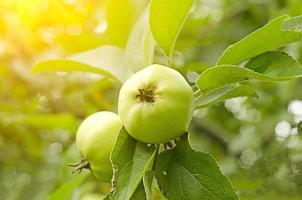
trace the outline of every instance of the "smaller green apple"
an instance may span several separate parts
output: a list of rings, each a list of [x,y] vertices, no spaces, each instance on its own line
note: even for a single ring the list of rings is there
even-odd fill
[[[122,127],[122,123],[118,115],[111,112],[104,111],[95,113],[86,118],[81,124],[77,132],[76,139],[76,145],[81,155],[84,159],[84,162],[88,162],[85,165],[89,167],[95,176],[99,179],[105,181],[110,181],[112,177],[112,168],[110,160],[110,155],[118,134]]]
[[[154,143],[156,144],[169,142],[171,140],[175,139],[183,134],[187,131],[190,122],[192,118],[194,107],[194,97],[193,92],[190,86],[181,74],[175,70],[161,65],[151,65],[131,76],[123,85],[119,93],[118,108],[119,115],[124,126],[131,136],[140,141],[147,143]]]

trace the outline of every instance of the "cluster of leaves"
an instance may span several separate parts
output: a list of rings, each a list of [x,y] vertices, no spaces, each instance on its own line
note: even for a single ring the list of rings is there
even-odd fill
[[[271,19],[283,14],[300,15],[302,11],[300,0],[247,1],[225,0],[210,1],[198,0],[193,7],[192,15],[178,13],[170,18],[176,26],[171,27],[168,21],[161,17],[159,27],[155,20],[152,28],[146,22],[151,14],[145,11],[145,17],[140,16],[149,1],[125,0],[108,0],[107,19],[108,28],[106,33],[100,35],[93,32],[100,15],[104,1],[78,1],[74,6],[63,4],[58,0],[53,0],[47,11],[37,0],[30,4],[21,2],[22,20],[30,19],[32,23],[8,21],[13,17],[5,17],[11,8],[1,8],[3,20],[0,24],[2,38],[0,43],[6,40],[11,54],[1,56],[0,119],[0,151],[1,155],[0,186],[4,199],[43,199],[54,189],[50,199],[69,199],[72,194],[74,199],[99,199],[101,195],[95,196],[91,193],[106,193],[108,185],[98,182],[86,174],[72,175],[66,165],[77,157],[72,140],[80,119],[98,110],[114,110],[116,83],[124,80],[132,73],[153,62],[167,64],[182,72],[192,83],[197,80],[197,76],[190,78],[192,73],[199,76],[208,68],[209,74],[205,76],[205,80],[214,75],[208,67],[214,68],[221,53],[225,48],[261,26]],[[274,20],[277,27],[262,31],[267,36],[247,40],[246,49],[232,50],[218,63],[229,74],[239,74],[239,78],[221,75],[223,80],[212,84],[200,82],[201,89],[197,93],[198,110],[188,139],[193,149],[214,155],[221,169],[230,179],[241,199],[301,199],[301,176],[299,172],[301,168],[301,142],[298,136],[291,136],[281,142],[275,140],[274,127],[281,120],[287,120],[295,125],[287,111],[288,102],[294,99],[301,99],[301,81],[291,79],[299,74],[299,62],[302,57],[301,43],[287,45],[287,42],[295,41],[295,32],[299,32],[299,20],[283,16]],[[58,70],[96,72],[110,78],[105,78],[92,81],[89,75],[73,73],[64,76],[52,74],[33,76],[26,72],[26,66],[30,67],[33,59],[53,53],[59,45],[64,55],[98,47],[106,43],[103,58],[100,53],[87,52],[54,61],[47,61],[49,68],[41,62],[39,71]],[[82,34],[56,37],[50,41],[43,38],[58,27],[60,31],[69,24],[81,24],[83,29]],[[135,194],[150,194],[150,177],[156,175],[147,171],[138,186]],[[189,8],[189,0],[181,9],[160,7],[163,12],[153,13],[154,15],[167,14],[166,9],[177,11]],[[239,96],[261,97],[257,99],[233,99],[221,105],[216,102]],[[157,175],[161,188],[165,188],[164,173]],[[164,28],[172,31],[171,36],[161,35],[159,31]],[[275,83],[248,81],[244,78],[274,81]],[[153,188],[155,199],[159,199],[159,188]],[[240,111],[228,107],[231,102],[240,107]],[[165,152],[168,156],[178,154],[176,149]],[[178,150],[182,145],[189,147],[183,138],[177,146]],[[33,15],[29,13],[37,4],[41,5]],[[53,151],[59,144],[63,144],[63,151]],[[86,12],[80,12],[81,2],[86,5]],[[115,60],[114,67],[108,67],[111,59]],[[256,163],[247,159],[255,155]],[[168,164],[160,169],[168,172]],[[291,80],[276,84],[276,80]],[[183,25],[180,20],[188,18],[187,22]],[[165,195],[172,195],[167,187]],[[236,71],[229,72],[227,66]],[[274,30],[280,37],[274,37]],[[182,25],[182,31],[176,27]],[[23,65],[17,68],[15,63]],[[184,173],[180,170],[172,173]],[[170,163],[177,163],[173,158]],[[2,3],[9,5],[12,1]],[[277,58],[279,63],[272,61]],[[177,43],[175,35],[179,36]]]
[[[112,154],[112,160],[115,171],[112,191],[106,198],[119,199],[141,199],[143,194],[145,199],[152,199],[152,182],[154,174],[162,192],[168,199],[196,199],[200,198],[211,199],[238,199],[226,178],[221,174],[212,158],[206,154],[193,151],[184,137],[178,141],[175,149],[163,152],[156,157],[157,147],[145,145],[133,140],[123,129],[118,138]],[[227,48],[217,61],[216,65],[205,70],[201,73],[196,81],[197,88],[196,109],[205,107],[226,99],[243,96],[257,97],[256,91],[243,83],[250,80],[271,81],[282,81],[302,77],[302,67],[300,63],[288,54],[278,50],[283,46],[300,40],[302,36],[302,16],[290,17],[284,15],[273,20],[264,26]],[[119,83],[123,83],[133,73],[151,63],[160,62],[156,56],[155,51],[164,57],[162,63],[173,67],[174,51],[175,43],[182,28],[191,11],[194,0],[178,1],[164,0],[166,1],[153,0],[144,10],[132,29],[125,49],[121,49],[115,46],[102,46],[94,50],[74,55],[66,59],[49,60],[37,63],[33,68],[33,72],[43,72],[52,70],[71,71],[83,71],[97,73],[107,77]],[[156,166],[152,165],[156,160]]]

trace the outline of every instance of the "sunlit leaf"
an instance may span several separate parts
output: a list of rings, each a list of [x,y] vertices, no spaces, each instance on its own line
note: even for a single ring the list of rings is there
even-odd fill
[[[70,72],[74,71],[85,72],[90,72],[99,74],[107,76],[111,78],[115,79],[114,76],[107,72],[101,69],[82,63],[70,60],[62,59],[51,59],[53,60],[48,60],[39,62],[33,67],[32,71],[33,73],[37,73],[53,71],[59,71]]]
[[[182,28],[190,13],[191,8],[195,0],[151,0],[150,19],[150,24],[152,33],[159,46],[163,49],[166,54],[171,59],[175,44],[178,36]]]
[[[294,30],[295,29],[285,30],[283,27],[287,20],[292,19],[288,16],[282,16],[273,20],[261,28],[250,34],[241,40],[227,48],[218,60],[217,65],[228,64],[239,64],[242,62],[267,51],[270,51],[281,47],[289,43],[297,41],[302,38],[302,34]]]
[[[125,46],[132,27],[138,17],[146,7],[149,1],[150,0],[109,0],[107,10],[107,18],[108,28],[107,32],[109,37],[112,41],[113,44],[119,46],[119,47],[123,47]]]
[[[153,63],[153,58],[155,47],[155,42],[152,36],[149,26],[149,5],[144,11],[137,22],[136,23],[129,37],[125,51],[128,66],[134,71],[138,71],[143,68],[152,63]]]
[[[98,47],[107,43],[106,37],[98,35],[94,33],[84,33],[80,35],[64,35],[60,37],[57,38],[56,43],[63,49],[65,54],[72,54],[90,50]]]
[[[302,31],[302,16],[295,16],[297,17],[293,17],[287,21],[285,23],[283,27],[284,29],[289,30]]]
[[[118,48],[111,46],[101,46],[101,47],[88,51],[70,56],[66,59],[57,59],[38,62],[33,68],[32,71],[35,73],[51,71],[69,71],[67,72],[73,71],[90,72],[100,74],[119,81],[124,82],[131,74],[130,70],[126,68],[126,64],[125,60],[124,51]]]
[[[37,113],[35,114],[25,114],[19,119],[21,120],[28,125],[38,128],[45,129],[51,129],[60,128],[70,130],[73,134],[76,130],[78,125],[78,120],[71,114],[66,113],[58,114],[41,113]]]

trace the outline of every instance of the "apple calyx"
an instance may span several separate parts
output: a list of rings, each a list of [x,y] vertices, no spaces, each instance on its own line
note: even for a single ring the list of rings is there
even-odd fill
[[[155,102],[155,89],[157,88],[153,87],[144,87],[139,89],[138,90],[138,95],[137,93],[136,98],[138,98],[140,102],[144,102],[153,103]]]
[[[83,159],[80,159],[82,160],[78,163],[72,164],[68,164],[68,166],[72,167],[75,169],[71,172],[74,173],[78,171],[80,174],[83,168],[84,169],[90,169],[90,164],[87,160]]]

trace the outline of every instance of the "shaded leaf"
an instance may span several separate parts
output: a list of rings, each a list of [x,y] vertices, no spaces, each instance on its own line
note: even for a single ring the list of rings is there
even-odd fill
[[[51,194],[48,198],[48,200],[59,200],[57,199],[63,200],[67,200],[71,199],[71,196],[76,187],[77,187],[88,177],[89,173],[84,173],[84,172],[78,175],[73,179],[69,181],[63,185],[61,186]]]
[[[287,54],[283,52],[267,52],[265,53],[260,55],[250,60],[245,66],[245,67],[253,70],[253,71],[261,73],[269,76],[286,77],[300,77],[302,74],[302,67],[300,63],[299,63]]]
[[[187,63],[182,67],[177,68],[177,70],[181,72],[182,73],[186,73],[190,71],[191,71],[195,72],[199,74],[206,70],[207,69],[211,67],[210,65],[205,63],[199,62],[190,62],[192,63]]]
[[[201,95],[195,102],[196,108],[201,108],[212,105],[218,102],[224,101],[224,100],[236,97],[244,96],[257,97],[258,97],[256,93],[253,89],[248,86],[244,85],[230,85],[213,91],[208,94],[204,95]]]
[[[131,197],[130,200],[146,200],[146,196],[143,182],[141,182],[138,187],[137,187],[135,192],[134,193]]]
[[[144,143],[137,141],[128,135],[124,127],[120,132],[113,150],[111,156],[112,163],[114,168],[113,189],[112,199],[117,199],[125,200],[130,199],[135,192],[142,180],[144,175],[147,171],[151,169],[156,151],[155,145],[148,145]]]
[[[250,34],[241,40],[234,44],[228,47],[223,53],[219,59],[216,65],[229,64],[238,64],[253,57],[263,53],[269,51],[279,48],[289,43],[297,41],[301,39],[302,34],[293,29],[289,30],[282,29],[287,20],[292,19],[288,16],[284,15],[277,18],[271,21],[267,24],[261,28]]]
[[[226,65],[223,65],[219,66],[213,67],[207,70],[202,73],[197,81],[197,84],[201,91],[208,92],[209,92],[223,86],[235,83],[249,80],[254,79],[266,81],[273,81],[288,80],[288,78],[283,78],[267,76],[249,69],[238,66]]]
[[[235,194],[231,185],[227,178],[222,174],[213,158],[207,154],[198,152],[192,150],[187,140],[187,136],[180,139],[177,143],[175,149],[162,152],[158,157],[156,168],[156,176],[160,188],[164,191],[164,195],[169,199],[178,200],[184,200],[182,199],[191,200],[201,199],[214,200],[233,200],[238,199],[237,195]]]
[[[152,186],[154,175],[153,171],[147,171],[143,178],[143,182],[145,191],[146,197],[147,200],[153,200],[152,193]]]
[[[295,60],[286,54],[279,52],[268,52],[263,54],[252,59],[246,66],[246,68],[238,66],[232,65],[224,65],[213,67],[208,69],[202,73],[197,81],[197,85],[202,91],[206,91],[208,92],[222,86],[243,81],[250,80],[275,81],[279,81],[288,80],[293,78],[297,78],[302,76],[302,66]]]
[[[111,200],[110,195],[111,194],[107,194],[103,199],[104,200]]]

